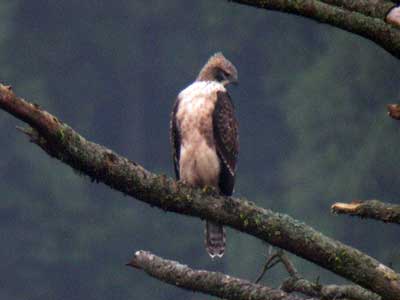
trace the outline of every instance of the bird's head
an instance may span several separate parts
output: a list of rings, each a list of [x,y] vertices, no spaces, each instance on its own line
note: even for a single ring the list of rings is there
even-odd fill
[[[224,56],[220,51],[209,58],[207,62],[200,72],[197,78],[198,81],[217,81],[226,86],[230,84],[238,84],[238,74],[236,69],[234,65],[227,59]]]

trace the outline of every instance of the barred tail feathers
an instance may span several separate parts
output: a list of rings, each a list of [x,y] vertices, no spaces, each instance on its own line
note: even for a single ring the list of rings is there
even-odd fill
[[[216,223],[210,221],[206,221],[205,232],[205,241],[206,249],[208,253],[212,259],[215,257],[221,258],[224,254],[226,237],[225,230],[222,226]]]

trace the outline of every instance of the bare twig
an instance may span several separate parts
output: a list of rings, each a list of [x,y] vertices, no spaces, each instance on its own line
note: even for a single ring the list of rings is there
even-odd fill
[[[269,256],[264,266],[262,271],[256,280],[255,283],[257,283],[261,280],[268,270],[272,269],[277,264],[281,263],[283,264],[285,268],[292,277],[299,277],[299,275],[297,271],[294,266],[285,253],[282,249],[278,249],[277,251]]]
[[[358,286],[354,285],[322,285],[318,283],[314,283],[302,278],[298,279],[290,277],[283,282],[281,286],[281,289],[288,293],[297,292],[308,296],[313,297],[329,300],[379,300],[382,298],[377,295],[366,290]]]
[[[267,260],[266,267],[274,260],[274,265],[281,262],[290,276],[290,277],[283,282],[280,288],[288,293],[292,293],[295,292],[303,294],[310,297],[315,297],[319,299],[330,300],[380,300],[381,297],[356,285],[321,285],[318,281],[314,283],[303,278],[297,270],[292,262],[283,250],[279,250]],[[264,271],[259,277],[260,280],[268,268],[264,267]]]
[[[283,251],[280,255],[280,260],[285,267],[290,277],[283,282],[281,289],[289,293],[296,292],[312,297],[320,298],[326,300],[379,300],[382,298],[377,295],[362,288],[362,287],[355,285],[321,285],[318,280],[314,283],[303,278],[296,269],[294,265],[289,258]]]
[[[350,203],[336,203],[331,206],[332,212],[338,214],[347,214],[353,216],[358,216],[362,218],[370,218],[378,220],[389,223],[395,223],[400,224],[400,205],[384,203],[380,201],[376,200],[369,200],[365,201],[354,201]]]
[[[278,250],[278,252],[271,255],[270,256],[267,260],[264,266],[262,271],[255,281],[255,283],[259,283],[260,281],[266,273],[267,271],[271,269],[280,262],[280,255],[279,251],[283,251],[282,250]]]
[[[286,254],[282,251],[281,255],[280,256],[281,261],[285,267],[285,268],[290,276],[293,278],[301,278],[301,277],[294,265]]]
[[[239,300],[306,300],[294,295],[290,295],[280,290],[252,283],[242,279],[236,278],[217,272],[210,272],[203,270],[196,270],[192,269],[187,266],[171,260],[166,260],[151,253],[143,251],[137,251],[132,260],[128,265],[143,270],[149,275],[167,283],[196,292],[200,292],[226,299]]]
[[[140,166],[104,147],[86,140],[67,125],[39,107],[18,98],[14,93],[4,86],[0,84],[0,108],[29,124],[33,129],[33,141],[50,155],[69,165],[83,174],[90,176],[94,181],[102,182],[115,189],[151,205],[173,212],[211,220],[247,233],[269,243],[298,255],[383,296],[384,300],[397,300],[400,293],[400,275],[358,250],[327,237],[310,227],[286,215],[281,214],[259,207],[248,201],[231,197],[225,197],[214,194],[208,189],[202,190],[194,189],[164,176],[151,173]]]

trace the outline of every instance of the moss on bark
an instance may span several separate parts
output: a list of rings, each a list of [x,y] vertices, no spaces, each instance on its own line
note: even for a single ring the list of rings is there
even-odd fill
[[[29,124],[34,129],[26,132],[30,137],[32,141],[36,143],[47,153],[69,165],[82,174],[88,175],[93,181],[102,182],[114,189],[161,209],[217,222],[254,236],[271,244],[289,251],[381,295],[385,300],[398,300],[400,293],[400,276],[392,270],[384,266],[376,260],[361,252],[340,242],[325,236],[309,226],[286,215],[262,208],[247,200],[220,196],[209,189],[192,189],[180,182],[175,181],[163,175],[153,174],[137,164],[100,145],[86,140],[67,125],[40,108],[19,98],[11,90],[0,84],[0,108]]]

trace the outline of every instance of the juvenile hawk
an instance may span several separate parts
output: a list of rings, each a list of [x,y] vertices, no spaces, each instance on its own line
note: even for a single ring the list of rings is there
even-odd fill
[[[185,182],[193,187],[211,186],[217,188],[222,195],[230,196],[233,192],[238,151],[238,125],[234,115],[234,106],[225,87],[232,83],[237,83],[238,78],[237,71],[233,64],[224,57],[222,53],[217,53],[210,58],[199,74],[196,81],[179,93],[172,112],[170,130],[176,178]],[[221,225],[210,221],[206,221],[205,236],[206,249],[211,258],[223,256],[225,247],[225,230]]]

